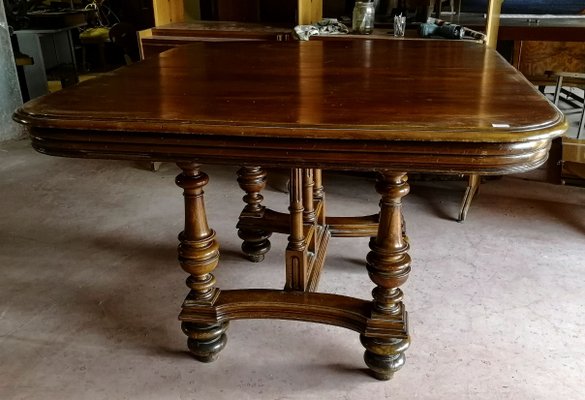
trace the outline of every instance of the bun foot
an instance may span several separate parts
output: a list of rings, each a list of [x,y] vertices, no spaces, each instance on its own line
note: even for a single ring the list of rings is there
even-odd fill
[[[207,363],[214,361],[218,358],[219,353],[225,346],[227,342],[227,336],[225,333],[229,324],[227,323],[210,326],[204,326],[186,322],[182,322],[182,331],[189,337],[187,342],[189,350],[196,360]]]
[[[379,380],[388,380],[392,378],[395,372],[402,368],[405,363],[406,359],[404,352],[409,346],[409,339],[395,339],[383,340],[368,338],[361,335],[360,340],[366,349],[364,356],[364,361],[370,370],[370,374],[375,378]]]
[[[268,239],[271,235],[271,233],[259,230],[238,229],[238,235],[243,241],[241,248],[247,259],[253,262],[260,262],[264,260],[266,254],[271,249],[271,244]]]

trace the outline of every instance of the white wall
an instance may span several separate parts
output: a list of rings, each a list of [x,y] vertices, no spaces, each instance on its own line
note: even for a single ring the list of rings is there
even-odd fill
[[[22,98],[19,87],[14,57],[11,45],[6,17],[4,7],[3,0],[0,0],[0,141],[4,141],[17,138],[22,136],[24,131],[21,126],[12,121],[12,114],[16,108],[22,104]]]

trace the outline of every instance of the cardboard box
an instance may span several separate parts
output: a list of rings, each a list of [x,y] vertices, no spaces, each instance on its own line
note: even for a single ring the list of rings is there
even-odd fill
[[[562,178],[585,180],[585,139],[575,139],[566,137],[562,137]]]

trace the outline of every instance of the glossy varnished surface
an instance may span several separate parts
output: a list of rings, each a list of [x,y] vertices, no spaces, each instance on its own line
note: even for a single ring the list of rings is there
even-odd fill
[[[382,41],[342,40],[283,43],[199,43],[174,49],[156,57],[26,104],[15,115],[16,119],[30,126],[35,148],[48,154],[88,157],[251,163],[266,165],[327,167],[365,169],[394,167],[401,170],[416,171],[499,173],[533,168],[545,160],[550,140],[567,129],[563,116],[542,95],[496,53],[478,44],[454,41],[394,40]]]
[[[203,133],[216,131],[237,135],[241,133],[240,124],[262,128],[285,127],[290,130],[271,131],[270,136],[343,138],[347,137],[381,139],[396,137],[403,139],[432,139],[489,140],[490,134],[504,140],[507,129],[493,128],[492,124],[509,124],[512,131],[554,127],[562,117],[498,55],[476,44],[444,41],[344,41],[339,42],[275,43],[200,43],[172,50],[155,59],[114,72],[105,77],[84,83],[74,90],[61,92],[25,105],[18,116],[38,126],[50,124],[49,120],[59,120],[58,126],[85,125],[95,128],[176,132],[189,132],[204,124]],[[262,129],[245,129],[246,133],[263,135]],[[238,126],[234,129],[221,129],[217,126]]]

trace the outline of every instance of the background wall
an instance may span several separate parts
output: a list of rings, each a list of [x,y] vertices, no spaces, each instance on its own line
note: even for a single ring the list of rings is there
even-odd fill
[[[23,129],[18,125],[12,121],[11,117],[13,112],[18,106],[22,104],[22,99],[19,87],[14,57],[10,41],[7,21],[3,1],[4,0],[0,0],[0,141],[18,138],[23,135]]]

